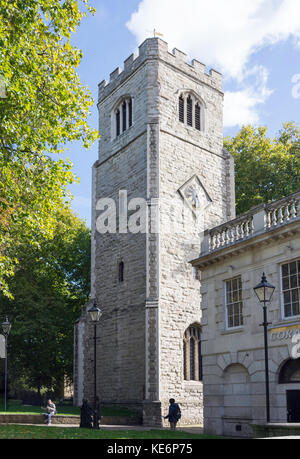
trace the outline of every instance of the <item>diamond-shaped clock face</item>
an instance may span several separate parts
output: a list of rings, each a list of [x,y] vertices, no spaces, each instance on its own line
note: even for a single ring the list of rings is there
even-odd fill
[[[197,175],[193,175],[178,191],[182,197],[185,202],[196,216],[197,216],[207,208],[212,202],[212,200],[205,189]]]

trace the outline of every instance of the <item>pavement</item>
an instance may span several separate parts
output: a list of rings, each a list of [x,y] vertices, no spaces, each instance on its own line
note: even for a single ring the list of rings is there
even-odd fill
[[[123,430],[127,431],[131,430],[138,431],[143,431],[158,430],[158,427],[146,427],[138,425],[100,425],[100,430]],[[203,434],[203,427],[199,425],[193,425],[191,426],[187,426],[177,427],[177,431],[181,431],[194,434]],[[75,424],[52,424],[49,426],[46,423],[42,424],[37,424],[21,423],[18,425],[29,425],[42,427],[58,427],[75,428],[79,428],[79,424],[73,425]],[[163,430],[169,430],[169,428],[163,428]]]

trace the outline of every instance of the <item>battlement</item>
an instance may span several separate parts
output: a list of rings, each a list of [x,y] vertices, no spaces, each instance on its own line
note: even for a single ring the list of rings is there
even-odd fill
[[[222,92],[222,74],[211,68],[208,73],[205,65],[195,59],[193,59],[189,64],[186,54],[176,48],[171,52],[169,52],[167,43],[159,38],[147,38],[139,47],[139,55],[131,54],[124,62],[124,68],[117,67],[110,75],[110,81],[104,80],[98,85],[98,101],[102,100],[110,94],[115,88],[121,84],[145,62],[148,60],[159,59],[176,68],[184,72],[194,78],[206,84],[211,86],[217,90]]]

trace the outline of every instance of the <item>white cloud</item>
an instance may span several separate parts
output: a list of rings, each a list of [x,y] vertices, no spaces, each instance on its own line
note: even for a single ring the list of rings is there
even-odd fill
[[[245,74],[245,82],[242,89],[235,91],[229,91],[225,92],[224,105],[224,126],[226,127],[241,126],[247,124],[259,124],[259,116],[257,112],[258,106],[264,104],[273,91],[267,88],[268,73],[263,66],[256,66]]]
[[[222,72],[226,81],[231,78],[239,85],[244,84],[249,74],[249,60],[258,49],[292,39],[296,46],[300,46],[300,0],[294,0],[184,0],[141,0],[137,11],[133,13],[127,25],[129,29],[136,37],[138,45],[151,34],[147,31],[155,29],[164,34],[163,39],[169,43],[170,50],[175,47],[187,53],[190,59],[194,58]],[[257,105],[264,103],[270,93],[266,86],[266,81],[261,71],[260,93],[255,93],[257,89],[257,83],[253,86],[239,88],[236,93],[231,92],[227,94],[227,101],[230,100],[242,109],[244,119],[251,123],[258,117],[256,111]],[[227,117],[228,124],[231,117]]]

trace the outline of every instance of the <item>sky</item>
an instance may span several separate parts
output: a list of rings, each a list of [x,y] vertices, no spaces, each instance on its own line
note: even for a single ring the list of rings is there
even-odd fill
[[[124,60],[132,53],[137,51],[139,45],[147,38],[152,36],[154,28],[163,35],[162,39],[168,43],[169,51],[176,47],[187,54],[189,61],[195,59],[205,64],[208,70],[214,68],[223,74],[224,86],[224,136],[235,136],[244,124],[248,124],[268,126],[268,136],[275,137],[284,122],[293,121],[299,125],[300,103],[300,0],[194,0],[110,0],[90,0],[90,4],[96,8],[96,14],[83,19],[82,23],[72,38],[72,44],[83,51],[83,56],[78,72],[81,82],[90,89],[95,102],[89,120],[91,126],[98,129],[97,98],[98,83],[104,79],[109,80],[109,74],[119,66],[122,68]],[[72,208],[90,227],[91,211],[91,167],[98,157],[98,145],[97,141],[88,151],[84,149],[80,142],[68,144],[68,156],[73,164],[73,171],[80,179],[80,184],[69,187],[74,196]]]

